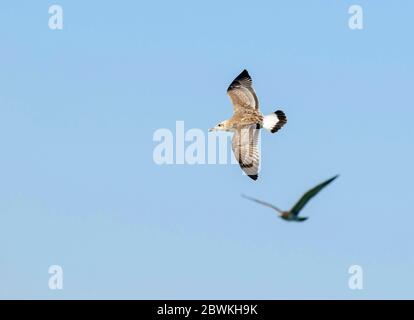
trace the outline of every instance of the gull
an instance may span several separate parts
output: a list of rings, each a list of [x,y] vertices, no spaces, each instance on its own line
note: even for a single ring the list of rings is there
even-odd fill
[[[253,198],[243,195],[241,196],[250,200],[271,208],[278,212],[279,216],[283,219],[287,221],[293,221],[300,222],[304,221],[308,219],[308,217],[299,217],[299,213],[305,206],[311,198],[312,198],[324,188],[338,177],[337,175],[323,182],[306,192],[294,206],[288,211],[283,211],[269,203]]]
[[[268,116],[263,116],[259,110],[259,104],[258,99],[252,85],[252,80],[247,70],[243,70],[233,81],[228,88],[227,91],[233,105],[233,116],[229,119],[221,122],[208,131],[229,131],[234,132],[232,140],[232,150],[242,170],[252,179],[257,180],[258,176],[260,157],[258,147],[259,129],[264,128],[275,134],[280,129],[287,123],[287,119],[283,111],[278,110]]]

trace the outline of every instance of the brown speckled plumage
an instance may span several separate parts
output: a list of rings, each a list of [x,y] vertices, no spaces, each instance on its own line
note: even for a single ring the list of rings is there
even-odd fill
[[[233,81],[228,88],[227,91],[233,105],[234,111],[233,116],[229,119],[217,125],[214,129],[219,130],[234,131],[232,143],[232,147],[235,157],[238,161],[242,169],[248,176],[254,180],[258,178],[259,167],[260,163],[260,156],[258,148],[259,133],[259,129],[265,125],[264,117],[259,109],[259,102],[255,92],[252,86],[252,80],[246,69],[242,71]],[[286,124],[286,115],[280,110],[269,116],[271,118],[267,121],[272,125],[267,128],[273,133],[277,131]]]

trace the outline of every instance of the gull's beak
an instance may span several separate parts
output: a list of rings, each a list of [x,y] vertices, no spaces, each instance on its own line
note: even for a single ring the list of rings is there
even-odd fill
[[[211,128],[207,131],[210,132],[214,131],[214,128]]]

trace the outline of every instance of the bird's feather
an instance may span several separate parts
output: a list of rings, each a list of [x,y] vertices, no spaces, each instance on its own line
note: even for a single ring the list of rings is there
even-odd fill
[[[338,175],[335,176],[323,182],[306,192],[300,199],[292,208],[290,211],[293,215],[297,216],[299,213],[309,201],[312,198],[324,188],[338,177]]]
[[[254,90],[252,86],[252,80],[246,69],[242,71],[233,81],[228,88],[227,92],[232,102],[234,108],[234,112],[242,112],[243,109],[252,109],[259,110],[259,104],[258,99]]]
[[[254,198],[244,195],[242,195],[243,198],[253,201],[260,204],[271,208],[279,212],[279,213],[283,213],[282,210],[281,210],[275,206],[269,203],[262,201],[258,199]]]
[[[257,129],[257,125],[249,125],[242,128],[238,128],[235,132],[233,136],[232,143],[232,148],[235,157],[243,171],[251,178],[254,180],[257,180],[259,171],[260,159],[259,149],[258,143],[260,130]]]

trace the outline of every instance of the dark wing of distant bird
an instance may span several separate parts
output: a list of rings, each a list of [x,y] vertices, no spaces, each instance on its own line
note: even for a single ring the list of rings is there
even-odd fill
[[[243,70],[233,81],[228,88],[227,92],[231,99],[234,109],[235,113],[239,112],[243,113],[245,109],[259,109],[259,104],[258,99],[254,90],[252,86],[252,80],[247,70]]]
[[[299,214],[299,213],[308,202],[308,201],[321,191],[321,190],[333,181],[339,176],[337,175],[323,182],[306,192],[300,199],[293,207],[291,210],[291,213],[296,216]]]
[[[253,180],[257,180],[259,171],[260,161],[260,156],[258,148],[259,130],[256,125],[250,125],[236,131],[233,136],[232,143],[232,148],[235,157],[239,163],[242,170]]]
[[[279,212],[280,213],[282,213],[282,210],[281,210],[275,206],[269,203],[262,201],[258,199],[253,198],[245,195],[242,195],[243,198],[253,201],[260,204],[271,208]]]

